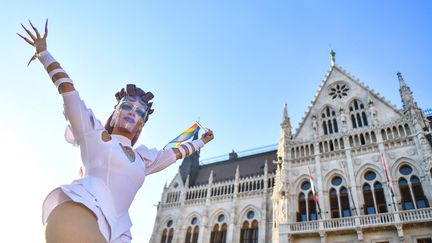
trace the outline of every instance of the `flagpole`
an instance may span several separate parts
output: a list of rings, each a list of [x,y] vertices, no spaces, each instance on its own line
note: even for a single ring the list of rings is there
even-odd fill
[[[385,174],[387,187],[390,194],[391,200],[392,200],[393,208],[395,212],[399,210],[398,209],[395,202],[395,196],[392,185],[391,186],[392,181],[391,177],[389,174],[388,169],[387,162],[384,156],[384,153],[381,153],[381,160],[384,171]]]
[[[207,129],[202,126],[198,121],[195,121],[200,128],[203,129],[204,132],[207,132]]]

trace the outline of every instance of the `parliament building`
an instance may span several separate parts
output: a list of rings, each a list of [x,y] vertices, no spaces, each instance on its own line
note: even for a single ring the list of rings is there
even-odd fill
[[[155,243],[286,243],[290,242],[381,243],[405,242],[432,243],[432,146],[430,118],[432,114],[429,109],[425,112],[417,105],[413,94],[400,72],[395,79],[395,88],[398,81],[402,107],[398,108],[334,62],[334,53],[331,52],[332,64],[297,129],[293,132],[287,107],[283,109],[280,127],[280,136],[277,147],[242,156],[233,151],[228,158],[211,163],[201,164],[198,152],[184,159],[177,174],[163,189],[150,242]]]

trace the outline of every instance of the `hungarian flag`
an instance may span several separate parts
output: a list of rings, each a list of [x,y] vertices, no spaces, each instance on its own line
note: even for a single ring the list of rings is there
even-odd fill
[[[384,155],[385,154],[381,153],[381,161],[384,172],[385,173],[386,181],[387,184],[391,195],[393,198],[394,194],[391,183],[391,178],[387,168],[388,168],[387,163],[384,157]]]
[[[315,201],[318,207],[319,211],[320,212],[321,212],[320,205],[318,200],[317,195],[315,188],[314,180],[311,173],[310,169],[308,166],[308,170],[309,180],[311,185],[311,189],[313,194],[314,201]]]

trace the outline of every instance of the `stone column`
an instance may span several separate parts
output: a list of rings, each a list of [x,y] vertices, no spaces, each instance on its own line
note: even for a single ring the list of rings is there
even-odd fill
[[[205,208],[203,211],[203,221],[199,231],[198,242],[209,242],[209,227],[211,231],[211,227],[208,226],[208,221],[209,221],[208,217],[209,211],[208,209],[211,203],[210,196],[211,198],[211,193],[213,182],[213,171],[210,172],[210,173],[206,198]]]
[[[228,226],[227,233],[227,242],[237,242],[239,241],[237,231],[238,226],[237,223],[237,204],[239,188],[239,181],[240,177],[239,172],[239,166],[237,166],[236,170],[234,186],[234,191],[233,195],[231,211],[230,218],[230,222]]]
[[[344,136],[343,139],[345,147],[346,165],[349,177],[349,185],[350,189],[349,193],[350,193],[349,197],[351,198],[350,206],[352,207],[356,206],[355,207],[354,215],[360,215],[359,208],[360,208],[359,201],[359,197],[357,188],[357,184],[355,180],[355,176],[353,164],[353,161],[351,153],[351,147],[349,141],[348,136]],[[353,202],[355,205],[352,205]]]

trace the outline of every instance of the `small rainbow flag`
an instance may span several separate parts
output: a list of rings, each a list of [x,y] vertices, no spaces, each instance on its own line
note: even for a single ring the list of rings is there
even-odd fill
[[[200,127],[199,123],[197,122],[194,123],[194,124],[166,145],[164,148],[170,147],[171,148],[176,148],[183,142],[191,138],[199,131]]]

